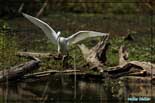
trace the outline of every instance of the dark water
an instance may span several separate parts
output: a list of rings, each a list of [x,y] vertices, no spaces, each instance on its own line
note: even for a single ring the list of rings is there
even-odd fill
[[[148,102],[155,102],[155,86],[154,86],[149,83],[140,83],[128,82],[117,80],[106,80],[98,82],[82,80],[76,80],[76,82],[74,76],[73,78],[68,76],[56,75],[58,76],[53,76],[40,79],[34,81],[30,80],[27,80],[23,82],[10,82],[0,86],[0,99],[2,103],[54,103],[104,103],[122,103],[126,102],[127,103],[134,100],[138,99],[138,101],[147,103]]]

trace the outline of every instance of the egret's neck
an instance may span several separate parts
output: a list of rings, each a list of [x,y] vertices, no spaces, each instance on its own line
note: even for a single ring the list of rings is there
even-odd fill
[[[57,37],[57,42],[61,41],[60,40],[60,36]]]

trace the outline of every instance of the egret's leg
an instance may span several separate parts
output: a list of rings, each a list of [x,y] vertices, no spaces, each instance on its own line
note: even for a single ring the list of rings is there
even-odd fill
[[[63,63],[63,67],[67,67],[67,55],[63,55],[62,61]]]
[[[58,50],[57,48],[58,52],[57,57],[56,58],[60,60],[64,59],[63,58],[62,54],[60,48],[61,50],[59,43],[58,46]]]
[[[59,52],[58,52],[54,58],[56,60],[62,60],[63,58],[62,54]]]
[[[62,60],[63,64],[63,67],[68,68],[69,66],[68,59],[69,61],[69,55],[67,54],[68,55],[64,55]]]

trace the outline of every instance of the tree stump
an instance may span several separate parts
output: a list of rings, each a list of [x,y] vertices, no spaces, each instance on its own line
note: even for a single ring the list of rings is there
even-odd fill
[[[84,44],[78,45],[83,55],[83,56],[87,63],[91,65],[91,69],[95,69],[101,72],[102,72],[104,67],[104,63],[105,63],[107,59],[106,57],[106,53],[109,46],[109,42],[108,44],[107,42],[109,38],[109,36],[106,36],[104,39],[95,46],[90,49],[87,48]]]

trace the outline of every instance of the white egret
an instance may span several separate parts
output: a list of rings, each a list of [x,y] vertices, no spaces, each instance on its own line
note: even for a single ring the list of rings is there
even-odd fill
[[[62,37],[60,37],[60,32],[58,32],[56,33],[48,24],[37,18],[36,18],[24,13],[22,13],[24,17],[25,17],[29,20],[34,24],[40,28],[41,30],[42,28],[42,30],[50,40],[52,43],[58,46],[58,54],[62,53],[63,55],[68,54],[68,46],[74,44],[78,43],[78,42],[90,37],[105,36],[109,35],[108,33],[104,33],[92,31],[80,31],[66,38]]]

